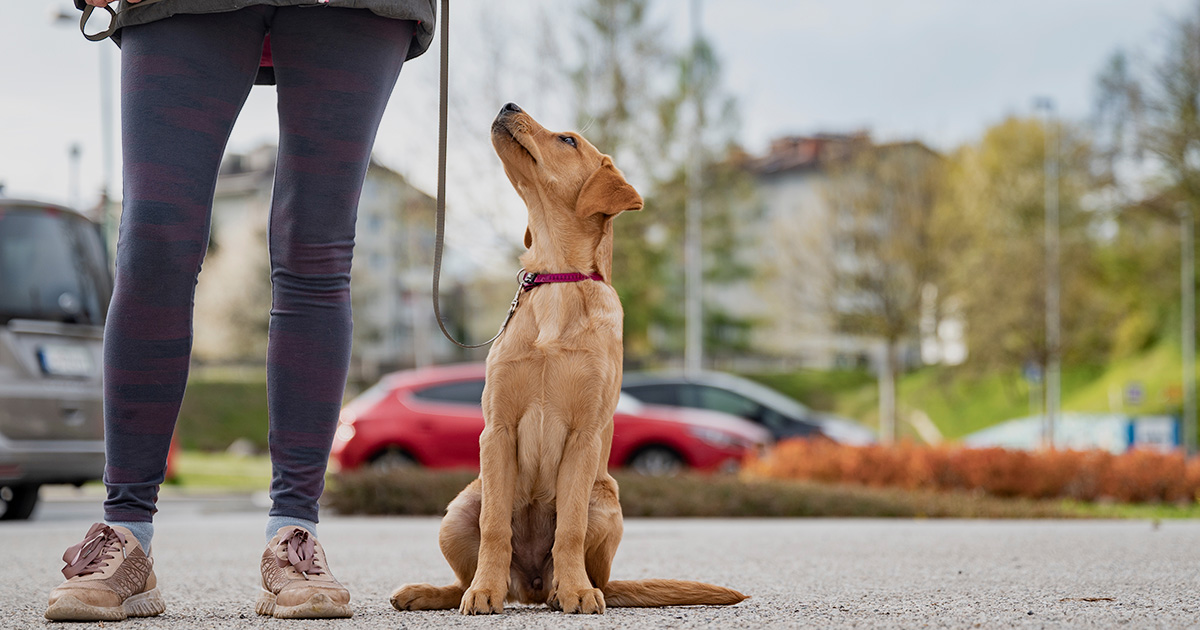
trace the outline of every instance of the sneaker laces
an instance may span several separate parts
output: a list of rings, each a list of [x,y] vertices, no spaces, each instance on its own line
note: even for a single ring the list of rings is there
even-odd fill
[[[290,565],[297,571],[305,576],[323,574],[324,570],[316,563],[316,549],[315,540],[308,531],[302,528],[295,528],[280,540],[279,545],[287,550],[283,558],[276,554],[277,567],[283,568]]]
[[[102,523],[94,523],[81,542],[68,548],[64,553],[62,558],[66,565],[61,571],[67,579],[99,572],[106,566],[106,561],[114,558],[118,548],[124,556],[125,535]]]

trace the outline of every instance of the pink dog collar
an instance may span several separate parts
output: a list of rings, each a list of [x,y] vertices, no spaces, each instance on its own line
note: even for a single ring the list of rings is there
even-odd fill
[[[597,273],[589,274],[585,274],[576,272],[568,273],[545,273],[523,272],[523,276],[521,280],[521,285],[525,291],[529,291],[541,284],[573,282],[578,282],[586,280],[603,281],[604,277]]]

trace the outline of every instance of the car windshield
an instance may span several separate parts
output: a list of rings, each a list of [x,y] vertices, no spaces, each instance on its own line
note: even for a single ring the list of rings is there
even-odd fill
[[[621,390],[614,412],[628,415],[638,415],[643,413],[643,403],[633,396]]]
[[[103,325],[111,288],[102,242],[93,223],[58,208],[30,206],[0,206],[0,323],[15,318],[46,320],[82,324]]]
[[[713,383],[714,386],[723,387],[754,400],[763,405],[791,418],[802,419],[810,417],[813,413],[809,408],[797,401],[768,387],[749,380],[729,375],[721,375],[724,377]]]
[[[368,409],[387,397],[393,386],[393,379],[385,377],[359,394],[345,406],[346,411],[357,412]]]

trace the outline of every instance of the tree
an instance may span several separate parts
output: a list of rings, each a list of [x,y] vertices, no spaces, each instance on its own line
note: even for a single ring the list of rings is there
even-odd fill
[[[1011,118],[989,129],[980,142],[960,148],[949,161],[945,202],[938,207],[938,237],[955,256],[946,264],[945,286],[959,301],[966,324],[970,359],[967,365],[976,372],[1005,372],[1016,375],[1024,366],[1034,365],[1045,371],[1048,355],[1045,343],[1044,157],[1045,151],[1044,124],[1037,120]],[[1060,131],[1061,304],[1063,361],[1081,363],[1104,358],[1109,350],[1112,314],[1102,293],[1102,271],[1096,264],[1097,246],[1089,231],[1097,217],[1083,208],[1083,198],[1094,187],[1089,168],[1092,157],[1088,140],[1078,129],[1063,125]]]
[[[880,427],[883,441],[891,441],[896,434],[895,382],[902,367],[900,352],[903,344],[917,337],[926,288],[937,283],[947,251],[936,241],[935,212],[941,190],[942,158],[918,142],[878,146],[858,146],[850,157],[833,166],[827,192],[834,216],[833,277],[833,298],[827,302],[840,331],[879,339],[883,342]]]
[[[1104,198],[1116,229],[1116,236],[1106,255],[1106,270],[1123,281],[1117,296],[1128,311],[1118,330],[1117,352],[1137,351],[1160,336],[1179,304],[1178,270],[1179,223],[1181,212],[1190,213],[1192,221],[1200,226],[1200,2],[1194,2],[1191,11],[1167,24],[1166,46],[1157,62],[1147,64],[1121,50],[1114,53],[1097,79],[1098,94],[1092,123],[1098,139],[1098,172],[1103,176]]]
[[[591,0],[582,6],[576,40],[580,61],[567,72],[575,85],[578,126],[600,150],[610,154],[642,189],[647,210],[623,216],[613,224],[617,248],[613,268],[614,281],[625,307],[626,361],[635,364],[667,358],[682,349],[683,297],[682,247],[687,183],[684,167],[690,150],[691,100],[698,94],[703,136],[705,283],[720,283],[743,277],[748,272],[732,262],[736,245],[731,210],[749,191],[749,181],[735,160],[732,139],[737,126],[735,101],[721,89],[719,64],[709,43],[703,40],[679,52],[666,48],[663,26],[649,22],[650,0]],[[732,350],[744,345],[748,323],[729,316],[707,304],[704,340],[711,351]]]

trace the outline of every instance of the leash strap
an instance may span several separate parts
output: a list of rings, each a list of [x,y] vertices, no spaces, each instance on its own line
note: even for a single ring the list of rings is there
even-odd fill
[[[84,37],[90,41],[97,42],[108,38],[116,31],[117,13],[109,4],[103,7],[109,14],[109,25],[106,30],[93,34],[86,33],[86,24],[97,7],[90,5],[86,5],[83,10],[80,22],[80,30]],[[126,11],[150,5],[163,0],[141,0],[141,2],[127,5]]]
[[[448,28],[449,0],[441,0],[440,51],[439,127],[438,146],[438,175],[436,211],[435,249],[434,254],[432,296],[435,318],[443,335],[455,345],[468,349],[481,348],[494,342],[504,331],[514,314],[518,306],[523,287],[519,287],[506,316],[497,334],[487,341],[477,344],[466,344],[457,340],[447,329],[440,312],[440,280],[444,243],[447,145],[448,93]]]
[[[442,9],[440,33],[440,62],[438,174],[436,209],[436,224],[432,295],[435,318],[442,333],[451,342],[463,348],[470,349],[480,348],[489,345],[501,336],[517,310],[522,294],[542,284],[554,282],[576,282],[586,280],[603,281],[603,277],[598,274],[564,273],[556,274],[541,274],[526,272],[523,268],[517,275],[518,288],[506,315],[496,335],[484,342],[477,344],[466,344],[459,341],[448,331],[440,313],[440,278],[444,244],[448,101],[448,26],[449,0],[442,0]]]

